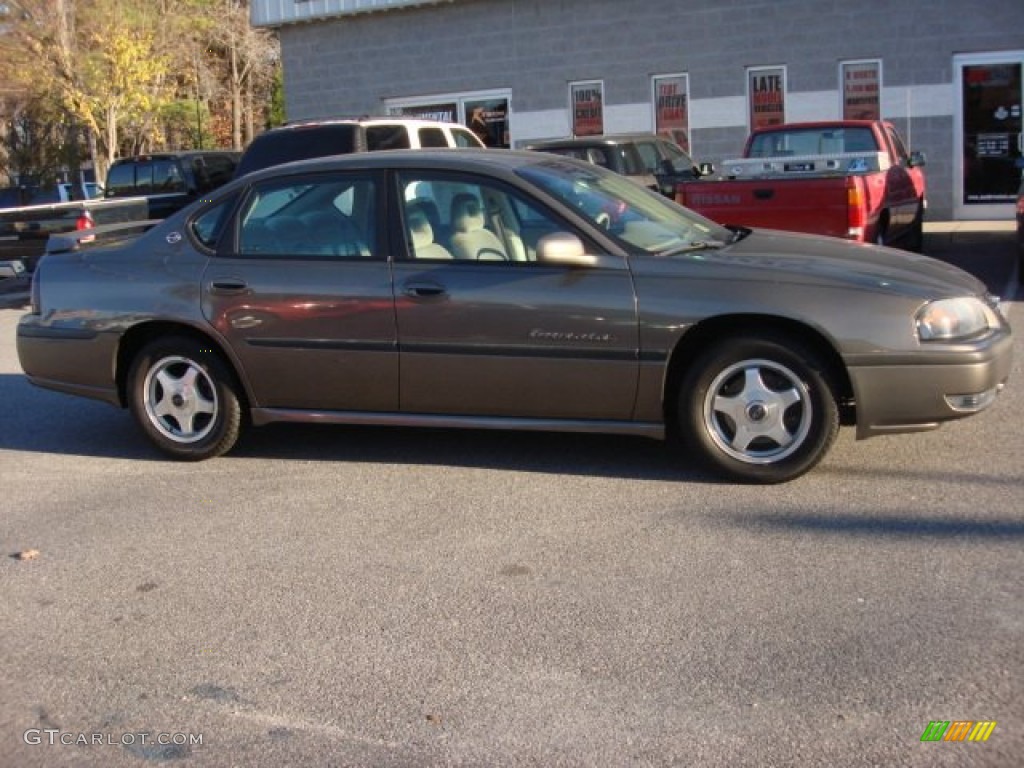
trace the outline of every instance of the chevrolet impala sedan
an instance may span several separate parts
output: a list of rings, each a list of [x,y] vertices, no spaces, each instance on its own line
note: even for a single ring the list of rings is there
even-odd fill
[[[683,452],[733,480],[772,483],[795,479],[822,459],[845,424],[860,437],[926,430],[991,406],[1011,369],[1011,331],[997,304],[977,279],[951,266],[919,255],[831,239],[719,226],[615,174],[585,163],[541,153],[480,150],[365,153],[284,165],[242,177],[140,235],[102,229],[52,238],[35,274],[31,310],[19,322],[17,340],[20,363],[33,384],[127,407],[155,445],[176,459],[204,459],[229,452],[245,427],[278,421],[617,433],[675,439]]]

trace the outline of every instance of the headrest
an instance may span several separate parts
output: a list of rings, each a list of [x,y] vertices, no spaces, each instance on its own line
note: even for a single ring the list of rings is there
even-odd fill
[[[419,209],[413,209],[408,212],[408,222],[414,248],[422,248],[434,242],[433,230],[425,213]]]
[[[468,232],[483,229],[485,224],[483,211],[480,202],[476,196],[464,193],[455,196],[452,203],[452,225],[457,232]]]

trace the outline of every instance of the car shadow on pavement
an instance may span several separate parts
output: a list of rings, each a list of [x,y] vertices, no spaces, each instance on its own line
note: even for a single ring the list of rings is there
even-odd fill
[[[784,530],[814,534],[855,537],[920,538],[946,539],[967,538],[990,539],[1024,539],[1024,521],[1006,518],[974,519],[954,516],[942,517],[916,511],[894,511],[884,514],[847,513],[827,514],[810,514],[796,511],[790,514],[776,512],[760,514],[717,516],[720,523],[753,530]]]
[[[273,424],[244,431],[234,450],[217,461],[246,460],[323,461],[450,466],[500,469],[514,471],[680,482],[719,483],[723,482],[660,441],[637,437],[557,433],[335,425]],[[148,442],[126,409],[121,411],[107,404],[37,388],[22,374],[0,374],[0,450],[154,461],[171,461]]]
[[[107,404],[40,389],[30,384],[23,374],[0,374],[0,450],[143,460],[156,460],[161,458],[149,445],[126,411],[121,411]]]
[[[368,426],[272,424],[245,433],[228,458],[355,462],[426,466],[432,465],[498,469],[525,472],[687,482],[718,483],[722,481],[673,450],[670,445],[653,439],[614,435]]]

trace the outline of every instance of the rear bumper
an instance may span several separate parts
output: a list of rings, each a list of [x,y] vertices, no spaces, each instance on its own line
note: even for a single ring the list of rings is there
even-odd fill
[[[117,344],[117,335],[90,331],[79,328],[57,328],[40,324],[35,315],[24,315],[17,328],[16,343],[19,362],[31,383],[44,388],[104,401],[118,406],[122,405],[115,379]]]
[[[962,349],[950,352],[946,360],[932,351],[919,365],[910,364],[904,359],[897,364],[851,365],[849,371],[856,401],[857,419],[857,439],[863,439],[882,434],[921,431],[937,428],[943,422],[966,417],[985,409],[994,402],[996,396],[1006,383],[1012,366],[1012,336],[1008,333],[1002,333],[980,344],[967,354]]]

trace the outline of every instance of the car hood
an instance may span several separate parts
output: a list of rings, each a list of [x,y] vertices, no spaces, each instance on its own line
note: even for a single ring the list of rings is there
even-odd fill
[[[769,230],[754,230],[736,243],[714,252],[701,252],[699,258],[706,262],[716,262],[755,271],[758,280],[817,285],[839,285],[877,292],[895,293],[925,298],[966,295],[984,295],[987,291],[986,286],[972,275],[950,264],[916,253],[831,238]]]

